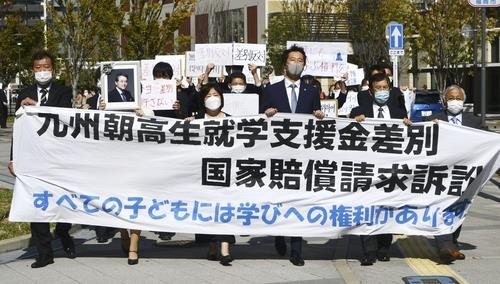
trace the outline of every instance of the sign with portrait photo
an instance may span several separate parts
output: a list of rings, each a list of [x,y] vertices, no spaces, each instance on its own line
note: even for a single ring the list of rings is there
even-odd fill
[[[102,93],[104,97],[106,105],[106,110],[126,110],[138,108],[140,100],[140,61],[117,61],[113,62],[101,62],[101,71]]]

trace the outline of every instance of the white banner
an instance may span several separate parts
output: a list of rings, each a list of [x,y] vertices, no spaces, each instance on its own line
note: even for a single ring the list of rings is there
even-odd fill
[[[271,118],[260,116],[206,120],[184,121],[158,117],[142,118],[126,113],[40,107],[27,107],[19,113],[14,126],[14,165],[17,176],[10,217],[10,221],[43,222],[64,222],[171,232],[248,235],[271,235],[333,237],[346,234],[368,234],[399,233],[413,235],[434,235],[452,232],[462,223],[474,197],[499,166],[500,135],[439,122],[418,123],[406,128],[399,120],[383,120],[369,119],[361,124],[349,119],[316,120],[310,115],[281,114]]]
[[[295,44],[300,47],[304,48],[307,58],[306,66],[302,75],[308,75],[340,78],[348,72],[347,63],[347,54],[349,47],[349,43],[319,42],[311,42],[287,41],[287,48],[289,48]]]
[[[158,110],[169,110],[173,109],[173,105],[177,99],[177,89],[176,80],[156,79],[158,80],[141,81],[142,88],[141,99],[141,106],[143,109]]]

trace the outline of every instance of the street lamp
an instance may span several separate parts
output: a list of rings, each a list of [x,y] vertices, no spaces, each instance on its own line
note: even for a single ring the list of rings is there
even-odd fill
[[[20,53],[22,44],[21,42],[17,42],[18,50],[18,79],[19,83],[18,84],[20,83],[21,69],[21,51]]]

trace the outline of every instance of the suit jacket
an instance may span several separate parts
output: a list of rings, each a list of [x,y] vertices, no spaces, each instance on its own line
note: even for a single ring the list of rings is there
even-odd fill
[[[71,89],[63,85],[52,83],[50,87],[48,98],[45,106],[55,107],[59,107],[72,108],[72,93]],[[21,90],[17,99],[16,104],[16,111],[20,107],[21,101],[26,98],[30,98],[38,102],[38,92],[36,84]],[[10,160],[13,161],[12,143],[11,146]]]
[[[71,89],[63,85],[52,83],[49,90],[47,102],[46,101],[45,106],[58,107],[63,107],[72,108],[72,93]],[[21,90],[18,97],[16,101],[16,112],[20,105],[21,101],[28,97],[38,102],[38,95],[37,86],[36,84]]]
[[[116,87],[113,90],[108,93],[108,102],[123,102],[122,98]],[[123,90],[123,93],[122,93],[125,97],[126,98],[126,102],[133,102],[134,100],[134,98],[128,90]]]
[[[387,105],[392,119],[400,119],[407,118],[407,112],[405,107],[401,104],[400,99],[398,94],[391,93]],[[350,117],[351,119],[359,115],[365,115],[365,117],[374,118],[373,105],[373,100],[366,97],[367,96],[372,96],[369,94],[362,94],[363,98],[363,101],[359,102],[359,106],[351,110]],[[359,92],[357,97],[359,98]],[[361,93],[365,92],[360,92]]]
[[[275,84],[269,85],[265,88],[259,102],[259,112],[264,113],[266,109],[272,107],[283,113],[292,113],[288,98],[284,80]],[[311,114],[316,110],[321,110],[319,90],[311,85],[307,85],[302,81],[300,85],[300,89],[295,113]]]
[[[477,129],[483,129],[481,126],[481,120],[479,117],[475,117],[473,113],[469,113],[463,112],[462,115],[462,125],[465,126]],[[432,116],[424,118],[424,121],[431,121],[435,119],[436,119],[448,122],[448,115],[446,111],[443,111]]]

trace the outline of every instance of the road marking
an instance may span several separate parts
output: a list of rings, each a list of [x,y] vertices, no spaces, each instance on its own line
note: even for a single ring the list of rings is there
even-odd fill
[[[468,282],[448,265],[439,264],[434,261],[438,259],[438,256],[426,238],[422,236],[410,236],[400,235],[395,237],[400,250],[405,257],[405,260],[409,267],[413,269],[419,276],[448,276],[452,277],[462,284],[468,284]]]

